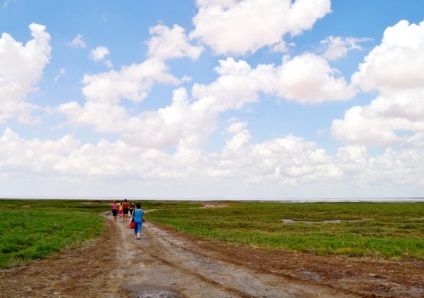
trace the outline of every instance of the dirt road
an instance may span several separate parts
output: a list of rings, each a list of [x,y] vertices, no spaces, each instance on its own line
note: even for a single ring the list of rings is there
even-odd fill
[[[78,250],[65,252],[51,259],[38,261],[26,266],[0,271],[0,297],[209,297],[424,297],[424,261],[399,262],[377,261],[277,251],[268,251],[240,246],[232,246],[212,241],[207,241],[178,233],[171,229],[148,222],[143,226],[142,240],[135,240],[132,230],[128,228],[125,222],[115,222],[107,216],[108,231],[103,237]]]
[[[119,273],[124,281],[122,286],[130,291],[135,297],[270,297],[355,297],[346,293],[342,293],[330,288],[291,280],[265,272],[259,272],[253,269],[217,259],[206,251],[203,251],[185,239],[181,239],[148,223],[144,227],[142,241],[133,240],[133,235],[129,235],[126,227],[119,225],[122,242],[119,257],[125,269]]]

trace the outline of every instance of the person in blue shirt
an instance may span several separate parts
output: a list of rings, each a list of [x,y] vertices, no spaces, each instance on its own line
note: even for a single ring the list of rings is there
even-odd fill
[[[141,209],[141,205],[142,204],[138,203],[136,204],[136,208],[133,213],[133,219],[135,226],[134,231],[136,241],[141,239],[140,237],[143,221],[143,210]]]

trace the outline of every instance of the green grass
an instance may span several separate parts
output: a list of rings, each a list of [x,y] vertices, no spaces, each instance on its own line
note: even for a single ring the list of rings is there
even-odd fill
[[[104,218],[100,217],[98,213],[109,209],[110,203],[101,201],[55,200],[5,200],[0,200],[0,268],[21,265],[36,259],[43,259],[59,253],[63,250],[73,249],[79,246],[88,240],[98,237],[105,230]]]
[[[69,208],[26,208],[2,209],[0,219],[0,267],[6,267],[19,265],[27,263],[35,259],[42,259],[58,253],[64,249],[71,249],[76,247],[88,239],[96,238],[104,231],[104,227],[103,223],[104,219],[92,212],[84,212],[77,209]]]
[[[146,214],[147,221],[159,222],[174,227],[180,231],[193,234],[208,239],[215,239],[230,243],[237,243],[267,249],[278,249],[326,254],[395,259],[414,258],[424,260],[424,203],[279,203],[257,202],[222,202],[229,206],[225,208],[198,208],[204,205],[198,202],[141,201],[142,209],[152,211]],[[100,236],[105,230],[104,219],[98,214],[109,210],[111,202],[105,201],[61,200],[0,200],[0,268],[24,264],[36,259],[41,259],[81,245],[86,241]],[[341,220],[340,224],[325,223],[326,220]],[[290,224],[283,223],[283,218],[295,221]]]
[[[63,250],[74,249],[86,241],[100,236],[105,230],[104,219],[98,213],[110,210],[111,201],[58,200],[14,200],[2,199],[0,203],[0,268],[21,265],[36,259],[43,259],[59,253]],[[174,210],[201,205],[187,203],[146,201],[141,202],[144,209],[168,208]]]
[[[232,243],[237,243],[269,249],[283,249],[293,251],[301,251],[319,254],[329,254],[397,259],[410,258],[424,259],[424,204],[420,203],[269,203],[231,202],[227,208],[204,209],[194,208],[188,208],[176,210],[170,209],[162,209],[148,214],[150,220],[157,221],[174,227],[178,230],[206,238],[220,240]],[[281,219],[292,219],[294,223],[284,224]],[[324,223],[328,220],[341,220],[341,223]]]

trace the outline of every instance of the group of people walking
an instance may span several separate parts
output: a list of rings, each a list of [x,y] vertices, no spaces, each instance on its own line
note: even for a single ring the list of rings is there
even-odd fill
[[[126,198],[123,202],[118,203],[118,201],[114,200],[111,206],[111,210],[114,221],[117,222],[118,220],[118,215],[121,220],[125,222],[129,221],[129,225],[134,222],[134,232],[136,240],[141,240],[140,236],[143,222],[144,221],[143,212],[140,202],[135,204],[128,202]]]

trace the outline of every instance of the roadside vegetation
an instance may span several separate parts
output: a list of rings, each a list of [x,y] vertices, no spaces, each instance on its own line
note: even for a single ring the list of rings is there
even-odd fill
[[[91,204],[85,204],[81,202],[60,200],[0,200],[0,267],[6,267],[24,264],[34,259],[42,259],[57,253],[64,249],[71,249],[88,240],[97,237],[104,231],[103,218],[96,215],[96,208],[92,208]]]
[[[153,221],[173,227],[179,231],[205,238],[269,249],[309,252],[313,253],[394,259],[424,259],[424,203],[287,203],[265,202],[211,202],[209,208],[202,207],[207,203],[197,202],[141,201],[143,210],[150,211],[146,215],[147,221]],[[24,264],[32,260],[46,258],[61,251],[75,248],[100,235],[105,230],[104,219],[98,213],[109,211],[111,201],[50,200],[10,200],[2,199],[0,203],[0,268]]]
[[[73,249],[101,235],[105,231],[104,219],[98,213],[109,211],[111,202],[107,201],[55,200],[20,200],[0,199],[0,268],[22,265],[36,259],[43,259],[59,253],[63,250]],[[177,209],[186,207],[187,203],[159,202],[147,202],[142,204],[144,209],[167,208]]]
[[[226,207],[220,208],[208,208],[162,209],[148,214],[148,219],[172,226],[180,231],[206,238],[270,249],[278,249],[326,254],[397,259],[413,258],[424,259],[424,203],[372,203],[368,202],[352,203],[279,203],[257,202],[228,202]]]

